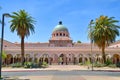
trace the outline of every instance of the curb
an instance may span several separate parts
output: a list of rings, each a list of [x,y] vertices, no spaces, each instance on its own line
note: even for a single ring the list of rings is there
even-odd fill
[[[120,70],[92,70],[95,71],[99,71],[110,72],[120,72]]]
[[[40,70],[4,70],[1,72],[31,72],[44,71],[93,71],[91,70],[62,70],[56,69],[58,70],[51,70],[53,69],[49,70],[45,70],[44,69]],[[92,70],[95,71],[100,71],[103,72],[101,71],[106,72],[120,72],[120,70]]]

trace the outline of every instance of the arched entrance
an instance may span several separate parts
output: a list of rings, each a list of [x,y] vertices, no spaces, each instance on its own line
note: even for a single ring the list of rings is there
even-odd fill
[[[113,63],[115,63],[115,64],[119,62],[120,62],[120,56],[118,54],[114,54],[113,57]]]
[[[21,62],[21,54],[16,54],[16,62]]]
[[[38,61],[37,55],[39,54],[35,53],[34,56],[34,62],[37,63]]]
[[[106,54],[106,60],[111,60],[112,58],[112,56],[110,54]]]
[[[65,62],[65,56],[66,55],[62,54],[60,55],[58,60],[59,64],[62,64],[62,66]]]
[[[5,63],[8,65],[13,63],[13,56],[11,54],[7,54],[7,56],[5,60]]]
[[[44,62],[49,63],[49,55],[47,54],[43,54],[41,58],[38,60]]]
[[[30,54],[25,54],[25,62],[29,62],[30,58]]]
[[[78,59],[78,63],[82,63],[83,65],[83,56],[84,58],[83,54],[79,54],[78,57],[79,61]]]
[[[75,58],[74,54],[70,53],[69,55],[68,53],[68,64],[75,64],[76,62],[76,56]]]

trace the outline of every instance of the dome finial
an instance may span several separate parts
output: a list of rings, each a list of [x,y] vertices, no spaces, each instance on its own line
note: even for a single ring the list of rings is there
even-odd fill
[[[59,25],[62,25],[62,21],[59,21]]]

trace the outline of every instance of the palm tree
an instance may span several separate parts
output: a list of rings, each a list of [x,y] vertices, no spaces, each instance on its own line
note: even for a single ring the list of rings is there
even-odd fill
[[[103,64],[104,63],[106,62],[105,49],[110,44],[114,42],[115,42],[116,36],[119,36],[119,30],[118,30],[120,27],[117,25],[115,24],[118,23],[118,20],[114,20],[114,17],[102,16],[104,15],[101,16],[94,21],[91,22],[93,23],[90,22],[91,25],[89,27],[89,31],[88,35],[90,39],[91,39],[93,43],[97,45],[102,51]]]
[[[24,64],[24,38],[29,36],[31,34],[29,33],[34,33],[34,22],[35,22],[31,16],[26,12],[24,11],[26,10],[21,10],[17,12],[13,12],[13,15],[11,15],[12,20],[10,21],[11,23],[10,27],[11,31],[11,32],[15,32],[16,31],[18,36],[21,38],[21,61],[23,66]]]

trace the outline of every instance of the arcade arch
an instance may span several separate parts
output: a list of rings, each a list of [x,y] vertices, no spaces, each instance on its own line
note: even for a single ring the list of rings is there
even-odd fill
[[[113,57],[113,63],[115,63],[116,65],[116,63],[120,62],[120,55],[118,54],[114,54]]]

